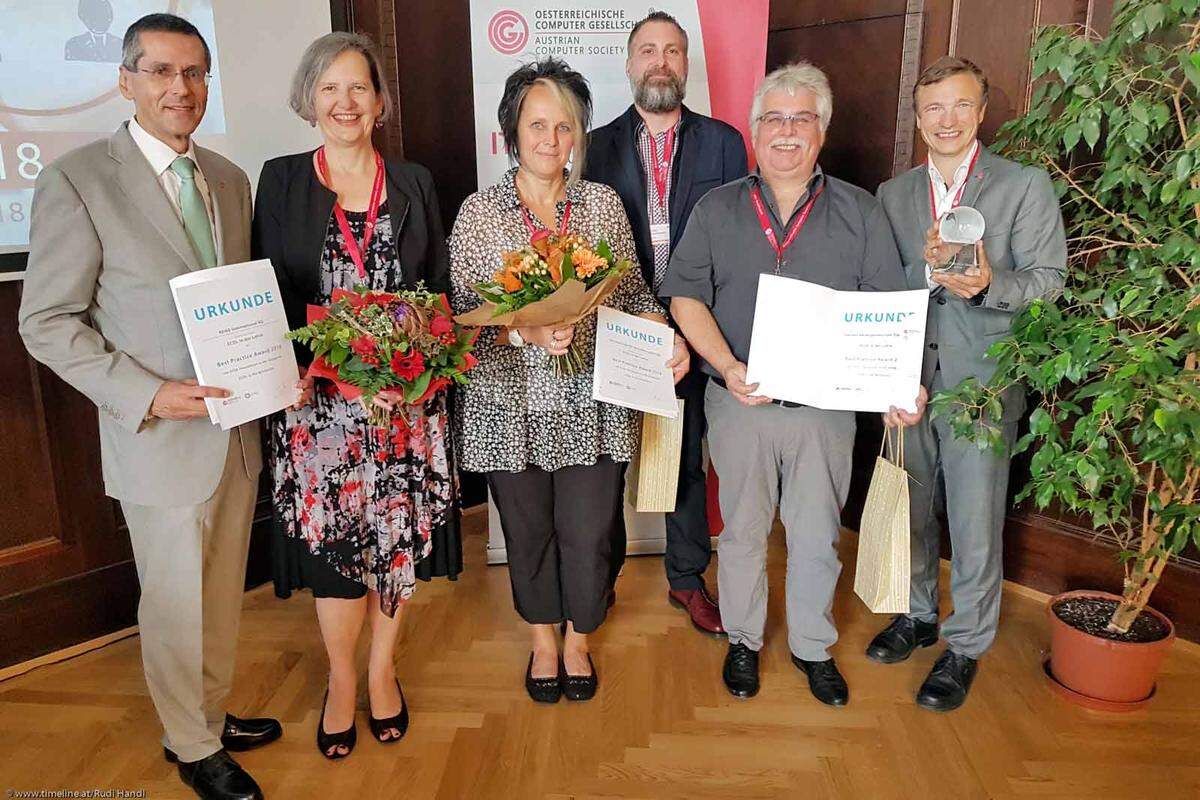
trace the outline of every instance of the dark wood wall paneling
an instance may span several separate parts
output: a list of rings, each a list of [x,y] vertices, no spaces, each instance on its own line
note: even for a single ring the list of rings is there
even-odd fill
[[[0,463],[10,465],[0,491],[0,630],[4,630],[0,667],[134,624],[137,598],[136,573],[117,504],[103,496],[94,405],[27,357],[15,329],[21,282],[0,283],[0,373],[9,377],[0,384]],[[912,130],[897,130],[906,15],[920,13],[919,67],[951,51],[975,59],[990,74],[994,91],[983,133],[986,141],[1003,120],[1024,110],[1029,88],[1027,51],[1037,24],[1076,23],[1103,32],[1111,20],[1112,0],[1017,0],[1002,4],[976,0],[853,0],[810,2],[776,0],[771,6],[768,67],[803,58],[827,70],[835,93],[835,111],[823,161],[828,171],[871,190],[890,175],[898,145],[910,145],[913,165],[925,159],[924,149]],[[468,0],[331,0],[333,27],[364,31],[381,43],[399,112],[377,136],[381,150],[427,165],[436,179],[447,227],[475,183]],[[1016,509],[1007,525],[1006,571],[1007,577],[1047,592],[1090,586],[1119,590],[1121,575],[1112,544],[1063,516]],[[1153,603],[1173,617],[1183,636],[1200,637],[1200,609],[1193,600],[1200,585],[1200,564],[1190,559],[1169,568]],[[253,536],[249,586],[267,579],[270,509],[264,480]],[[878,439],[878,423],[866,416],[855,462],[870,465]],[[854,522],[865,484],[861,472],[846,518]],[[21,268],[20,256],[4,256],[0,269]]]

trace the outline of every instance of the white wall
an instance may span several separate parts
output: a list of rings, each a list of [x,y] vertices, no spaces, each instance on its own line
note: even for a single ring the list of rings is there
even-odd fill
[[[213,0],[227,133],[208,142],[198,136],[200,144],[208,144],[238,164],[249,176],[252,187],[256,187],[262,164],[269,158],[314,148],[321,142],[316,131],[292,112],[287,103],[290,81],[304,50],[310,42],[331,30],[329,0]]]

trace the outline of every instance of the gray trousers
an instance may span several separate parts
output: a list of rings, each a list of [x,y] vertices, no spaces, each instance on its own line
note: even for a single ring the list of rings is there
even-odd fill
[[[164,730],[164,743],[184,762],[198,761],[221,749],[220,735],[225,717],[225,703],[231,689],[244,587],[249,537],[258,478],[248,473],[238,428],[231,431],[224,472],[214,495],[202,504],[177,507],[153,507],[122,503],[122,511],[128,524],[141,591],[138,614],[143,665],[149,691]]]
[[[984,654],[995,638],[999,618],[1002,578],[1002,536],[1006,512],[1010,457],[990,450],[980,451],[972,441],[956,438],[946,419],[930,420],[928,413],[920,423],[905,432],[905,465],[910,475],[911,543],[911,565],[912,575],[909,616],[927,622],[937,622],[940,543],[940,528],[936,512],[940,500],[945,503],[952,551],[951,568],[951,597],[954,610],[941,626],[941,634],[951,650],[974,659]],[[1008,447],[1015,441],[1016,422],[1002,424],[1002,436]],[[944,388],[939,370],[934,376],[931,394]]]
[[[738,402],[727,390],[710,381],[705,399],[710,455],[719,477],[719,499],[725,526],[718,540],[718,577],[722,621],[732,644],[740,643],[756,651],[762,648],[767,609],[767,542],[777,507],[785,528],[787,548],[786,601],[789,646],[794,656],[811,661],[825,660],[838,637],[832,614],[833,597],[841,567],[836,548],[840,529],[840,512],[848,492],[855,427],[855,413],[768,405],[749,407]]]

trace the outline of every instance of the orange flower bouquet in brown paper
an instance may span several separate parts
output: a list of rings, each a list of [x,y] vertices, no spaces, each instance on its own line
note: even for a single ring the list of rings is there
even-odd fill
[[[593,313],[612,293],[632,265],[630,260],[617,258],[603,239],[592,245],[576,235],[557,235],[542,229],[533,235],[528,246],[502,254],[502,266],[489,281],[479,283],[472,287],[484,301],[482,305],[455,318],[460,324],[478,326],[530,327],[573,324]],[[573,343],[567,353],[552,359],[555,376],[574,375],[583,369],[584,360]]]

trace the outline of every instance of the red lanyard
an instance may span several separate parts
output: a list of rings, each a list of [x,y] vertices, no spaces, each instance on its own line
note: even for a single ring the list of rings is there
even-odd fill
[[[783,265],[783,253],[790,246],[805,223],[817,199],[825,187],[823,183],[812,195],[803,208],[798,214],[790,227],[781,246],[773,228],[764,203],[760,187],[756,186],[751,190],[751,195],[760,224],[767,239],[777,256],[775,271],[778,275]]]
[[[376,150],[375,154],[376,172],[368,206],[362,245],[356,241],[349,226],[345,213],[340,204],[335,203],[334,213],[344,241],[346,251],[355,265],[360,276],[364,281],[368,280],[364,259],[375,230],[382,195],[384,180],[384,170],[381,155]],[[328,188],[330,181],[324,146],[317,151],[317,165]]]
[[[572,206],[571,201],[567,201],[564,208],[563,217],[559,227],[558,234],[560,237],[565,236],[570,219]],[[521,208],[524,223],[531,238],[538,230],[535,226],[532,218],[529,212],[523,204]]]
[[[979,155],[980,147],[976,147],[975,152],[970,162],[962,184],[952,200],[950,208],[952,209],[958,206],[964,193],[974,167]],[[932,173],[929,176],[929,190],[931,209],[931,218],[936,222],[939,217],[936,207],[934,184],[933,183],[934,179]]]
[[[671,127],[667,132],[661,161],[657,150],[655,136],[647,131],[649,138],[652,160],[652,168],[659,206],[664,208],[666,201],[667,185],[673,154],[675,134],[675,128]]]

